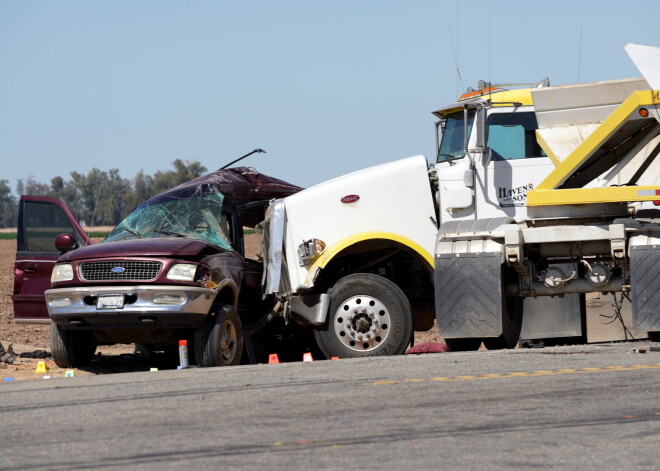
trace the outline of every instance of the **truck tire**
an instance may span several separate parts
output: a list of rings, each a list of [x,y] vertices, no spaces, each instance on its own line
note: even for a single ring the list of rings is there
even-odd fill
[[[505,297],[505,286],[508,281],[518,281],[518,275],[510,268],[503,266],[501,280],[502,278],[502,331],[501,335],[495,338],[483,338],[484,345],[488,350],[507,349],[515,348],[519,340],[522,327],[523,307],[523,302],[522,298],[516,297]]]
[[[502,328],[502,333],[499,337],[493,338],[483,338],[484,345],[488,350],[507,349],[515,348],[519,340],[522,324],[522,298],[512,297],[503,299]]]
[[[315,335],[319,348],[328,359],[335,356],[346,358],[403,354],[409,342],[412,331],[411,309],[409,301],[399,287],[386,278],[377,275],[364,273],[346,276],[337,281],[328,293],[331,297],[330,307],[326,323],[315,330]]]
[[[96,345],[93,335],[91,331],[78,331],[65,329],[55,323],[51,323],[51,351],[54,362],[60,367],[65,368],[84,366],[90,363],[95,353]]]
[[[228,366],[240,364],[244,341],[242,324],[238,315],[233,307],[229,305],[221,305],[210,313],[196,331],[195,336],[195,354],[198,366],[203,367]]]

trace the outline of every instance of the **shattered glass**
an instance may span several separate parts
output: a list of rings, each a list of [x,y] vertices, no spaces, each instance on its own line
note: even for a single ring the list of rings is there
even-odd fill
[[[214,245],[228,251],[232,251],[229,222],[222,210],[225,196],[211,184],[202,184],[190,187],[185,187],[161,194],[140,205],[121,222],[115,228],[106,238],[103,242],[109,242],[132,238],[184,237],[198,239]]]

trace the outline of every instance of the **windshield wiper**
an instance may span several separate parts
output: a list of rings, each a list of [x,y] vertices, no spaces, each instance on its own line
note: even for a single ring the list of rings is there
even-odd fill
[[[124,227],[121,228],[121,229],[137,237],[138,238],[144,238],[144,236],[140,233],[137,231]]]
[[[168,235],[169,235],[181,238],[186,238],[187,236],[181,233],[177,232],[162,230],[157,229],[153,229],[152,232]]]

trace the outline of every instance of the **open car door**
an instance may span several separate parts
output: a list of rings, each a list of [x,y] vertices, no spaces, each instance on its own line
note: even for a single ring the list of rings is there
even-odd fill
[[[12,298],[14,309],[14,318],[17,323],[49,323],[49,318],[43,292],[50,287],[50,278],[53,267],[60,253],[55,246],[55,238],[58,234],[67,233],[72,235],[78,247],[91,244],[91,240],[67,207],[61,200],[52,197],[23,195],[20,200],[17,229],[17,248],[14,271],[14,289]]]

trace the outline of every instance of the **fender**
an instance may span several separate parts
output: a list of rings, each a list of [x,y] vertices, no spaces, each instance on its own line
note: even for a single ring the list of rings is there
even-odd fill
[[[236,309],[238,305],[238,295],[239,289],[235,282],[228,278],[224,278],[226,279],[221,280],[218,284],[214,289],[215,293],[214,300],[220,292],[228,288],[232,294],[232,306]]]
[[[394,233],[375,231],[370,231],[361,233],[353,234],[336,242],[330,246],[319,256],[309,268],[305,281],[308,284],[313,282],[319,271],[327,266],[336,256],[347,248],[357,243],[372,240],[387,240],[396,242],[407,247],[424,259],[430,269],[434,269],[434,257],[430,254],[419,244],[410,239]]]

